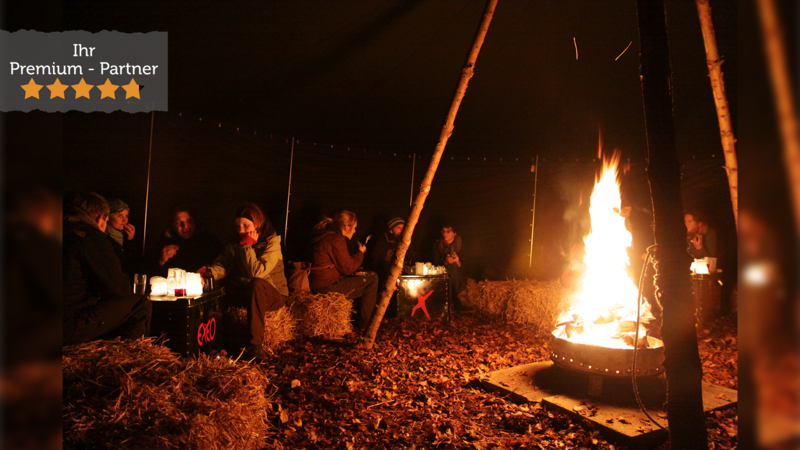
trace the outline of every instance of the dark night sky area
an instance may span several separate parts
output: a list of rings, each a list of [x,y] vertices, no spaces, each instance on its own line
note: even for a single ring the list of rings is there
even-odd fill
[[[64,29],[100,30],[110,28],[125,32],[168,31],[170,44],[170,109],[271,133],[334,144],[426,154],[432,153],[463,63],[484,6],[483,1],[388,1],[184,2],[72,2],[63,4]],[[619,147],[633,158],[645,157],[646,149],[639,72],[636,2],[601,1],[500,1],[446,152],[452,155],[488,155],[564,157],[592,157],[596,152],[598,127],[602,127],[605,148]],[[673,75],[678,152],[684,157],[722,154],[697,12],[693,2],[667,1]],[[736,1],[712,2],[715,24],[733,117],[736,124]],[[614,58],[633,40],[631,47],[616,62]],[[577,39],[579,58],[576,62],[572,38]]]

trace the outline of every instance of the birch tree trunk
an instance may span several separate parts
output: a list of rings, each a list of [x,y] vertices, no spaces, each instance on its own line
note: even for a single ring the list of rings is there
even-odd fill
[[[431,189],[432,182],[448,140],[453,131],[455,118],[466,91],[468,84],[474,73],[475,64],[486,35],[498,0],[488,0],[479,26],[465,64],[447,116],[446,121],[417,196],[401,237],[401,241],[398,245],[390,274],[386,282],[384,290],[372,316],[364,337],[364,347],[369,350],[373,347],[377,333],[391,298],[396,288],[397,281],[402,271],[406,253],[410,244],[412,235],[427,197]]]
[[[702,401],[702,368],[697,345],[695,308],[690,283],[690,258],[687,251],[680,182],[680,167],[676,153],[672,110],[671,75],[665,13],[663,0],[637,0],[639,29],[641,48],[641,79],[649,156],[648,173],[653,209],[655,242],[658,246],[656,252],[656,295],[663,308],[663,321],[662,334],[665,347],[665,363],[668,395],[667,402],[670,438],[672,449],[708,449],[707,434]]]
[[[738,163],[735,146],[736,140],[732,128],[730,115],[721,66],[724,62],[719,56],[709,0],[696,0],[699,17],[704,40],[710,79],[717,112],[723,150],[726,164],[725,168],[727,172],[735,222],[738,231]]]

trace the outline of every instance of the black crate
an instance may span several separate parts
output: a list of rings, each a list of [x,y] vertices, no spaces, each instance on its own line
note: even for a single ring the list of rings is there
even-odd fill
[[[164,336],[167,340],[165,345],[172,350],[184,356],[195,355],[201,353],[210,354],[220,351],[222,347],[222,313],[221,300],[224,295],[224,288],[220,288],[214,291],[195,298],[151,297],[153,308],[151,331],[152,336]]]
[[[403,275],[398,279],[397,300],[397,318],[409,318],[417,320],[426,320],[441,319],[449,322],[451,309],[449,280],[448,274],[419,276],[415,275]]]

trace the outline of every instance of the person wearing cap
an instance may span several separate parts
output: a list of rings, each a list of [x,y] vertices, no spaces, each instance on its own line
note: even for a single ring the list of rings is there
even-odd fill
[[[389,275],[396,250],[405,226],[405,221],[400,217],[395,217],[388,222],[386,231],[377,239],[371,254],[371,259],[373,270],[378,274],[380,287],[382,287]]]
[[[130,276],[138,270],[138,266],[141,261],[137,251],[132,242],[135,235],[135,227],[129,223],[130,208],[127,203],[120,199],[112,199],[108,201],[110,210],[108,222],[105,232],[110,239],[115,253],[119,259],[124,272]]]
[[[264,335],[264,316],[266,312],[275,311],[287,304],[289,293],[280,244],[281,239],[264,213],[257,205],[250,203],[240,207],[235,216],[237,235],[233,242],[226,246],[211,266],[202,268],[197,272],[203,275],[210,271],[215,280],[226,279],[226,303],[239,306],[248,306],[248,319],[250,323],[251,340],[248,350],[251,356],[262,359],[266,356],[262,347]]]

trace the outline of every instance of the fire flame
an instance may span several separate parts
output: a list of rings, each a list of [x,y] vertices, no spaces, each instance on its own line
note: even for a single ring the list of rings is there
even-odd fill
[[[610,159],[604,160],[602,172],[596,182],[590,201],[591,233],[584,239],[585,249],[585,273],[577,288],[571,307],[561,315],[559,327],[554,331],[555,335],[573,342],[615,348],[633,348],[633,339],[637,333],[636,324],[638,293],[637,287],[626,271],[630,263],[626,249],[632,245],[632,236],[625,226],[625,218],[620,215],[621,203],[619,184],[617,178],[620,154],[616,151]],[[638,333],[640,345],[647,345],[646,330],[640,323]],[[642,317],[652,319],[647,302],[642,307]]]

